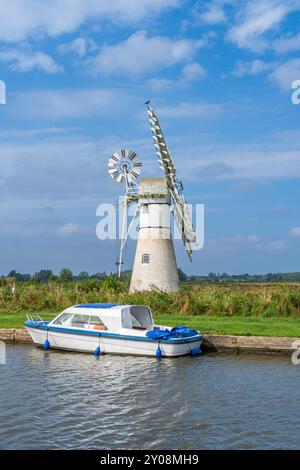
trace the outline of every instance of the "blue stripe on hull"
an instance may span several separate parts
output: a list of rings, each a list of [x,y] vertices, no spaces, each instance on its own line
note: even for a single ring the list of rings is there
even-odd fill
[[[80,330],[69,328],[58,327],[54,326],[50,326],[42,324],[35,326],[33,322],[28,321],[24,323],[27,327],[41,330],[74,334],[88,336],[93,336],[97,337],[101,336],[106,337],[121,339],[136,341],[142,341],[158,343],[158,340],[153,340],[149,338],[145,337],[133,336],[114,333],[109,333],[96,331]],[[198,336],[182,339],[163,339],[159,340],[160,343],[175,344],[182,344],[191,343],[203,340],[203,336],[197,335]]]

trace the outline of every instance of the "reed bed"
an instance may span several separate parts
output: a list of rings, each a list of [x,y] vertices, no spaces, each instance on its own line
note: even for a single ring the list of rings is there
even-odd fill
[[[229,317],[239,316],[248,317],[300,317],[300,284],[238,284],[181,286],[180,292],[171,294],[159,291],[129,294],[127,285],[122,283],[101,281],[96,279],[63,282],[56,280],[42,284],[32,281],[16,284],[10,279],[0,279],[0,312],[6,313],[21,312],[58,312],[67,307],[74,304],[92,302],[109,302],[127,304],[142,304],[151,306],[152,310],[158,315],[200,316]]]

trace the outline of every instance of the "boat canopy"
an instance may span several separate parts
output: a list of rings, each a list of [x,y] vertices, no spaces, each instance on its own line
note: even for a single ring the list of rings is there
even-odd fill
[[[107,330],[114,331],[122,329],[144,329],[149,330],[153,329],[154,324],[152,314],[150,307],[134,305],[124,305],[104,303],[94,304],[82,304],[69,307],[56,317],[51,323],[69,327],[78,327],[81,322],[84,328],[90,328],[94,321],[95,317],[99,318]],[[77,319],[84,317],[84,321],[80,322]]]

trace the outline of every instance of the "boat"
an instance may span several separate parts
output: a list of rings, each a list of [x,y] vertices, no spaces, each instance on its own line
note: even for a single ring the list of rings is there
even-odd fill
[[[202,336],[198,331],[180,325],[173,328],[155,325],[150,307],[138,305],[124,305],[109,303],[86,303],[72,306],[64,310],[51,321],[47,321],[29,316],[25,325],[34,343],[47,349],[59,349],[72,351],[92,353],[96,356],[109,353],[154,356],[158,358],[163,357],[174,357],[188,355],[197,355],[201,353]]]

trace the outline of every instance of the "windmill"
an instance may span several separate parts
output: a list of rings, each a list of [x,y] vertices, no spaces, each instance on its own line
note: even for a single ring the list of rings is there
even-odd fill
[[[147,101],[148,114],[159,163],[164,172],[164,178],[144,178],[137,184],[137,180],[141,170],[141,162],[134,152],[123,150],[112,155],[109,161],[108,171],[114,180],[125,183],[125,195],[123,199],[124,211],[122,234],[119,261],[119,274],[120,276],[123,252],[129,233],[138,210],[140,214],[139,232],[130,286],[130,292],[150,290],[155,288],[170,292],[178,290],[179,281],[174,248],[171,231],[171,204],[173,204],[173,214],[186,251],[190,260],[192,259],[192,252],[197,242],[195,231],[192,224],[192,219],[182,192],[183,188],[181,181],[177,179],[175,166],[165,141],[157,116]],[[125,225],[128,204],[134,201],[138,202],[136,211],[126,234]]]
[[[118,276],[120,279],[122,266],[123,253],[128,236],[136,215],[138,207],[138,205],[131,223],[126,234],[125,232],[127,221],[128,204],[137,199],[138,187],[136,180],[140,174],[142,165],[138,156],[132,150],[121,150],[114,153],[110,158],[108,164],[108,172],[114,181],[125,184],[125,194],[120,203],[123,208],[122,228],[119,259],[117,263],[118,267]]]

